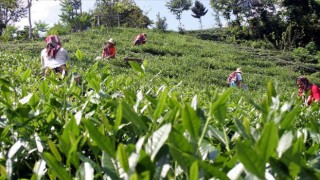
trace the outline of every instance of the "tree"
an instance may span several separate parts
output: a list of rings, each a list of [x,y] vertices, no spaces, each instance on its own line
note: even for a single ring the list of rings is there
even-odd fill
[[[28,15],[29,27],[29,31],[28,38],[31,39],[32,35],[32,27],[31,16],[31,12],[32,0],[27,0]]]
[[[5,41],[5,42],[13,39],[15,34],[17,33],[17,28],[14,26],[8,25],[4,31],[0,39],[3,41]]]
[[[26,15],[26,8],[25,8],[23,0],[1,0],[0,3],[0,35],[2,35],[3,29],[5,29],[7,25],[11,23],[18,22],[20,19],[25,17]]]
[[[35,29],[38,31],[45,32],[49,29],[48,28],[49,25],[43,21],[39,20],[41,21],[35,22]]]
[[[153,23],[152,22],[146,15],[144,15],[142,10],[131,0],[103,0],[105,1],[100,1],[96,3],[96,7],[93,14],[96,18],[97,23],[96,23],[98,26],[103,25],[107,27],[113,27],[118,26],[142,28],[146,28]]]
[[[166,18],[165,17],[161,17],[159,12],[157,15],[157,21],[155,22],[156,28],[157,29],[161,31],[165,32],[167,28]]]
[[[291,26],[292,24],[292,32],[296,32],[298,34],[303,34],[299,40],[300,41],[295,41],[294,45],[299,46],[297,45],[304,46],[310,42],[313,41],[320,47],[320,39],[319,35],[320,31],[320,25],[319,21],[320,17],[320,1],[314,0],[297,1],[289,0],[283,0],[282,3],[282,7],[287,11],[284,11],[284,13],[287,18],[288,25],[286,26]]]
[[[195,6],[191,8],[191,9],[194,14],[191,15],[195,18],[198,18],[200,23],[200,27],[202,30],[202,24],[201,17],[205,15],[206,15],[206,14],[208,11],[204,6],[202,3],[197,0],[196,0],[194,5]]]
[[[60,15],[61,21],[67,25],[73,33],[74,32],[84,30],[86,27],[87,29],[88,23],[90,26],[90,21],[91,17],[90,14],[86,13],[87,14],[82,13],[81,2],[81,0],[60,0],[61,6],[62,6],[61,10],[62,14]]]
[[[170,0],[166,5],[171,12],[172,13],[176,16],[176,18],[179,22],[179,28],[182,28],[181,20],[181,16],[183,11],[189,10],[192,5],[192,4],[191,0]]]

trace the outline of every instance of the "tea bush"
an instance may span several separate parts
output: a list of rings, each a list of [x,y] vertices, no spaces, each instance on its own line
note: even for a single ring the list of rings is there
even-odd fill
[[[53,73],[45,78],[40,75],[41,69],[39,54],[45,42],[31,42],[14,45],[7,44],[1,45],[0,60],[1,65],[0,92],[0,179],[174,179],[187,179],[193,177],[197,179],[242,179],[251,178],[264,179],[268,177],[276,179],[319,179],[319,121],[320,116],[318,103],[305,107],[296,94],[295,77],[301,74],[292,70],[293,64],[278,66],[277,61],[289,62],[281,52],[257,51],[233,45],[201,40],[188,35],[181,35],[177,33],[159,33],[147,30],[149,40],[144,46],[131,47],[132,37],[143,30],[136,29],[96,29],[62,36],[64,40],[63,46],[69,51],[71,60],[68,64],[69,72],[65,79],[60,80]],[[229,73],[240,65],[242,67],[244,80],[248,87],[245,91],[226,87],[226,79]],[[94,60],[100,54],[103,41],[112,37],[117,41],[117,58],[113,60]],[[126,64],[123,59],[129,55],[145,59],[142,64],[133,63]],[[74,75],[81,75],[81,84],[74,83]],[[150,49],[164,54],[149,53]],[[212,55],[206,56],[207,51]]]

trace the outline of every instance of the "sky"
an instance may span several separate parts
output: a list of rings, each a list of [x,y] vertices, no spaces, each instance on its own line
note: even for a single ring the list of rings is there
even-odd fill
[[[50,27],[54,25],[54,23],[58,23],[59,19],[60,9],[61,9],[59,0],[34,0],[31,9],[31,17],[34,27],[34,22],[44,21],[45,23],[49,24]],[[168,9],[165,5],[169,0],[134,0],[137,6],[139,6],[148,17],[155,22],[157,19],[156,17],[159,12],[161,17],[165,17],[168,25],[168,30],[172,30],[176,31],[178,28],[179,22],[176,18]],[[199,20],[191,16],[192,12],[191,10],[182,12],[182,17],[181,22],[186,30],[195,30],[200,29],[200,25]],[[202,22],[203,29],[208,29],[216,27],[214,20],[213,11],[210,5],[210,0],[199,0],[208,10],[207,14],[201,18]],[[95,0],[82,0],[82,10],[88,12],[94,9],[95,5]],[[19,22],[14,24],[21,29],[25,26],[28,26],[28,18],[24,18]],[[194,7],[194,1],[192,5]]]

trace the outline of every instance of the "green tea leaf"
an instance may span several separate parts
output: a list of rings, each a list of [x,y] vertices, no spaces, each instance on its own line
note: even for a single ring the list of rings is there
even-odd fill
[[[10,148],[8,152],[8,158],[10,159],[14,157],[15,155],[19,150],[22,146],[23,144],[22,140],[19,140],[13,144]]]
[[[144,71],[140,65],[136,62],[130,61],[129,63],[132,68],[136,71],[142,74],[143,75],[144,75]]]
[[[93,180],[94,178],[94,170],[91,165],[90,163],[86,162],[85,162],[81,164],[79,170],[78,169],[76,179],[79,180]]]
[[[165,108],[165,104],[167,97],[168,93],[168,89],[166,88],[165,87],[160,96],[160,100],[157,103],[157,105],[155,109],[153,118],[156,120],[157,119],[161,116],[161,113],[162,115]]]
[[[261,158],[265,158],[264,157],[260,158],[260,155],[259,155],[252,149],[246,144],[245,144],[241,142],[237,142],[236,147],[237,155],[240,161],[245,167],[246,169],[258,177],[258,178],[265,179],[264,177],[265,167],[265,161]]]
[[[196,161],[194,162],[193,162],[190,168],[189,173],[189,179],[192,180],[198,180],[199,178],[199,169],[198,162]]]
[[[201,121],[197,114],[197,113],[188,103],[183,110],[182,113],[182,123],[185,129],[189,132],[191,136],[194,140],[196,142],[198,141],[200,134],[200,129]]]
[[[146,125],[141,119],[133,110],[126,102],[123,101],[121,102],[122,106],[122,117],[131,122],[138,128],[144,130],[142,131],[147,131],[147,129],[148,129]]]
[[[32,69],[28,69],[22,73],[21,76],[21,81],[24,82],[30,77],[32,71],[30,70]]]
[[[117,157],[122,167],[127,174],[129,170],[129,168],[128,156],[125,150],[125,148],[123,144],[121,142],[118,146],[117,151]]]
[[[294,123],[298,113],[299,113],[301,108],[298,106],[295,107],[295,108],[288,113],[287,113],[283,119],[280,123],[280,125],[281,129],[285,129],[283,130],[287,129],[292,128],[292,127]]]
[[[262,131],[261,137],[260,138],[255,145],[257,152],[264,162],[268,162],[267,161],[272,153],[274,152],[276,147],[277,147],[278,141],[278,131],[277,127],[272,120],[268,124],[266,124]]]
[[[119,103],[118,107],[117,108],[116,114],[116,118],[115,120],[113,129],[117,131],[120,125],[121,125],[122,115],[123,114],[122,109],[122,103]]]
[[[101,149],[102,150],[108,153],[111,157],[115,158],[116,154],[114,147],[115,146],[111,143],[110,138],[108,138],[99,132],[96,127],[94,127],[92,123],[89,121],[84,119],[82,122],[85,126],[87,129],[92,140],[96,142],[97,144]]]
[[[277,150],[279,158],[280,156],[281,158],[282,154],[292,146],[293,136],[292,132],[290,131],[285,133],[284,133],[280,139],[278,145]]]
[[[168,144],[169,146],[170,153],[172,156],[185,171],[186,171],[190,170],[188,169],[191,165],[196,159],[195,152],[196,154],[196,150],[193,147],[188,141],[180,132],[173,128],[169,136]]]
[[[40,84],[39,88],[42,94],[44,95],[45,99],[48,99],[48,94],[50,93],[49,88],[47,81],[43,80]]]
[[[9,83],[11,82],[5,79],[1,78],[0,79],[0,84],[8,87],[12,87],[11,83]]]
[[[147,154],[151,156],[151,160],[153,161],[158,152],[163,145],[167,139],[171,131],[171,124],[166,124],[162,126],[161,126],[158,130],[154,131],[152,135],[148,138],[147,143],[145,146],[145,150]]]
[[[227,177],[226,173],[222,172],[220,168],[208,163],[205,161],[198,161],[199,167],[201,167],[201,169],[204,169],[204,172],[209,175],[206,176],[215,177],[214,179],[227,180],[231,179]]]
[[[226,101],[227,103],[227,98],[228,98],[230,94],[233,89],[229,89],[226,91],[221,95],[218,98],[212,105],[210,109],[210,115],[213,114],[216,119],[221,123],[223,123],[226,117],[227,112],[226,107],[227,109]]]
[[[61,162],[62,161],[62,157],[61,157],[59,152],[58,149],[57,149],[55,144],[50,140],[48,140],[48,144],[50,149],[54,156],[57,161]]]
[[[44,152],[43,154],[43,158],[46,162],[49,167],[53,172],[59,179],[67,180],[71,180],[71,177],[69,176],[67,171],[62,167],[60,165],[57,161],[50,153]]]
[[[82,61],[83,57],[83,54],[81,50],[79,49],[77,49],[75,54],[78,61]]]
[[[41,159],[35,163],[33,170],[36,175],[36,179],[39,180],[41,180],[42,176],[45,175],[46,171],[46,164],[44,160],[42,159]]]
[[[230,141],[229,137],[225,137],[224,133],[221,131],[211,126],[209,126],[208,129],[208,133],[209,135],[214,137],[225,145],[227,145]]]
[[[112,179],[117,179],[119,178],[119,174],[116,169],[115,167],[117,166],[115,160],[109,156],[106,152],[103,151],[102,153],[101,162],[102,171],[104,172],[106,176]]]

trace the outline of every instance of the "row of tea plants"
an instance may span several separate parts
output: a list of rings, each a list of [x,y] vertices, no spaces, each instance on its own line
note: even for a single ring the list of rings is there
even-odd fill
[[[252,179],[319,179],[319,150],[320,130],[318,121],[320,117],[319,108],[317,104],[305,108],[294,94],[277,92],[277,85],[268,82],[265,93],[213,87],[208,87],[196,92],[190,84],[169,83],[167,79],[148,74],[147,64],[139,65],[135,63],[128,65],[118,62],[96,62],[89,66],[82,52],[78,50],[74,56],[72,65],[80,68],[72,68],[67,77],[61,80],[53,74],[45,78],[41,76],[40,65],[37,58],[17,53],[0,53],[1,70],[0,87],[0,179],[155,179]],[[81,68],[81,84],[76,83],[73,78]],[[114,66],[121,68],[123,73],[115,73]]]

